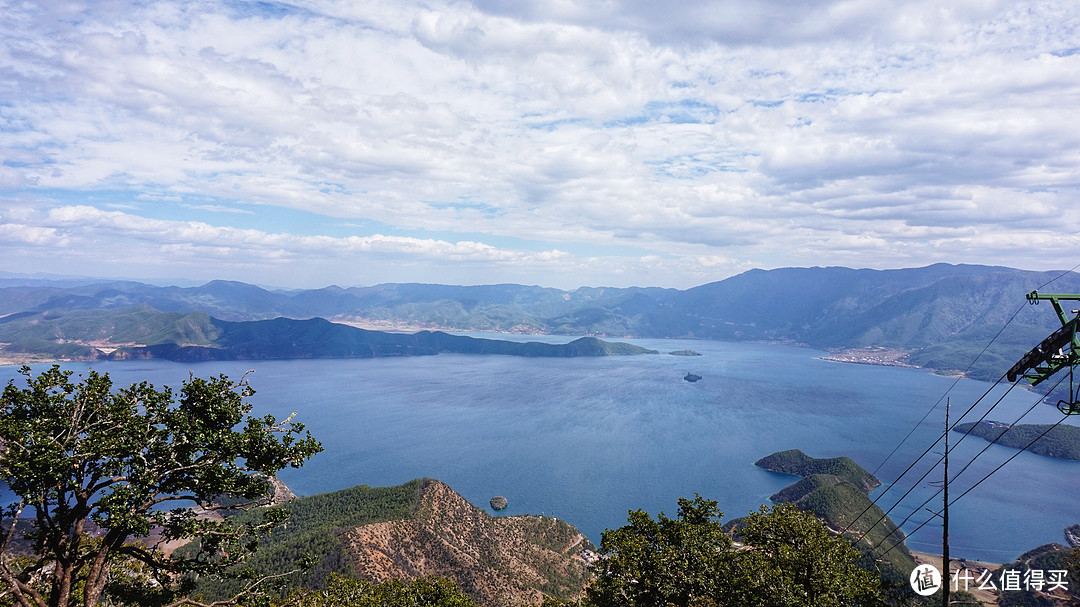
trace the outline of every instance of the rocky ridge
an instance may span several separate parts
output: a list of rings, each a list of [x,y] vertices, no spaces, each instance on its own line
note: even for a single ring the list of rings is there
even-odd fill
[[[588,576],[585,563],[577,554],[592,545],[572,526],[555,518],[532,516],[493,517],[474,506],[441,482],[430,480],[425,482],[413,517],[364,525],[345,531],[344,539],[349,557],[360,577],[378,582],[396,578],[404,580],[434,575],[452,580],[482,605],[539,605],[547,595],[571,599],[582,595]]]

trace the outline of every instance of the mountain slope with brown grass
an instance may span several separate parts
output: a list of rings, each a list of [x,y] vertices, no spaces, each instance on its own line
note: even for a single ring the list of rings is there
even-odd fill
[[[569,598],[581,595],[587,578],[586,565],[577,554],[591,544],[572,526],[555,518],[532,516],[493,517],[474,506],[441,482],[428,479],[423,487],[413,517],[362,525],[343,532],[347,555],[359,576],[374,581],[437,576],[453,580],[482,605],[540,605],[545,595]]]

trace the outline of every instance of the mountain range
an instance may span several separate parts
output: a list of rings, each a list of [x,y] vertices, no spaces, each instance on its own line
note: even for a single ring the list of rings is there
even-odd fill
[[[345,288],[334,286],[311,290],[271,290],[240,282],[214,281],[195,287],[158,286],[129,281],[53,280],[0,277],[0,342],[7,344],[6,351],[41,352],[77,357],[79,346],[129,347],[121,356],[153,355],[151,351],[200,347],[239,348],[255,334],[284,331],[325,333],[309,340],[315,351],[296,350],[295,357],[342,355],[357,338],[328,337],[322,323],[297,325],[274,319],[306,320],[316,319],[386,329],[436,330],[406,345],[419,351],[425,339],[445,340],[450,336],[436,331],[490,331],[603,337],[682,338],[765,341],[801,344],[823,349],[879,347],[901,350],[906,363],[945,372],[962,371],[975,378],[996,379],[1016,359],[1061,324],[1049,308],[1025,307],[1024,294],[1044,286],[1061,293],[1080,292],[1080,274],[1030,271],[994,266],[938,264],[921,268],[879,270],[826,267],[755,270],[690,289],[584,287],[570,291],[525,285],[456,286],[425,284],[391,284]],[[993,339],[974,366],[967,367]],[[182,356],[198,357],[196,349]]]

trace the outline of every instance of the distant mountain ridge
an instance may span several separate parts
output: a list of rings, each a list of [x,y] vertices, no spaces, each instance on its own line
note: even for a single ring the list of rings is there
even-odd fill
[[[486,339],[428,331],[411,334],[370,331],[315,318],[304,320],[282,318],[243,322],[219,320],[200,312],[187,314],[160,312],[144,305],[108,310],[51,311],[36,314],[20,313],[0,319],[0,338],[6,352],[63,356],[87,360],[162,359],[176,361],[245,360],[329,358],[364,358],[430,355],[442,353],[493,354],[533,357],[567,357],[654,354],[659,352],[631,344],[606,342],[593,337],[584,337],[562,344]]]
[[[332,286],[314,290],[274,291],[235,281],[213,281],[197,287],[163,287],[128,281],[105,281],[96,283],[25,281],[33,284],[0,285],[0,316],[128,309],[141,306],[179,315],[200,313],[225,321],[323,318],[356,324],[470,331],[494,331],[611,337],[678,338],[772,341],[803,344],[826,350],[878,346],[908,351],[910,364],[942,371],[963,370],[1024,303],[1024,294],[1047,283],[1054,292],[1080,292],[1080,274],[1018,270],[1004,267],[938,264],[921,268],[880,270],[827,267],[756,270],[687,290],[652,288],[580,288],[572,291],[510,284],[475,286],[392,284],[346,288]],[[1045,307],[1020,311],[968,375],[993,380],[1059,323]]]

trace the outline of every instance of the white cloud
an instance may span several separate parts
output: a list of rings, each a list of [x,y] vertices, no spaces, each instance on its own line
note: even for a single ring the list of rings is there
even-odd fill
[[[1080,9],[1067,2],[909,2],[887,6],[865,0],[791,2],[683,2],[676,6],[637,1],[553,2],[310,2],[295,6],[167,2],[12,6],[0,30],[0,124],[0,198],[33,193],[69,247],[122,236],[196,264],[199,254],[250,265],[255,250],[276,264],[308,255],[325,258],[362,252],[403,260],[444,260],[442,280],[453,282],[462,263],[498,267],[508,281],[546,263],[550,275],[602,282],[601,267],[631,282],[685,286],[757,265],[912,265],[937,261],[1011,263],[1026,241],[1029,267],[1073,265],[1049,236],[1080,233],[1075,205],[1080,169],[1080,133],[1071,127],[1080,96]],[[276,206],[346,223],[388,225],[397,236],[295,236]],[[101,193],[126,193],[140,204],[114,216],[78,202]],[[538,244],[544,255],[482,244],[509,238]],[[601,261],[591,266],[562,251],[591,249]],[[155,223],[157,205],[191,220]],[[249,228],[227,227],[230,214]]]
[[[0,224],[7,228],[7,233],[46,234],[87,241],[112,242],[137,241],[148,250],[159,249],[168,252],[207,250],[219,256],[231,251],[239,257],[251,257],[253,262],[263,256],[300,261],[311,257],[340,258],[362,254],[410,257],[438,261],[476,261],[523,264],[544,263],[562,258],[566,255],[555,249],[536,253],[501,248],[475,241],[448,242],[444,240],[382,235],[341,237],[309,236],[216,226],[202,222],[152,219],[119,211],[103,211],[92,206],[77,205],[54,208],[38,220],[39,225]]]
[[[254,211],[221,205],[205,204],[183,204],[184,207],[196,210],[206,211],[214,213],[242,214],[251,215],[255,215]]]
[[[31,226],[13,223],[0,223],[0,246],[15,244],[20,245],[28,245],[52,247],[64,246],[66,240],[56,229],[45,227]]]

